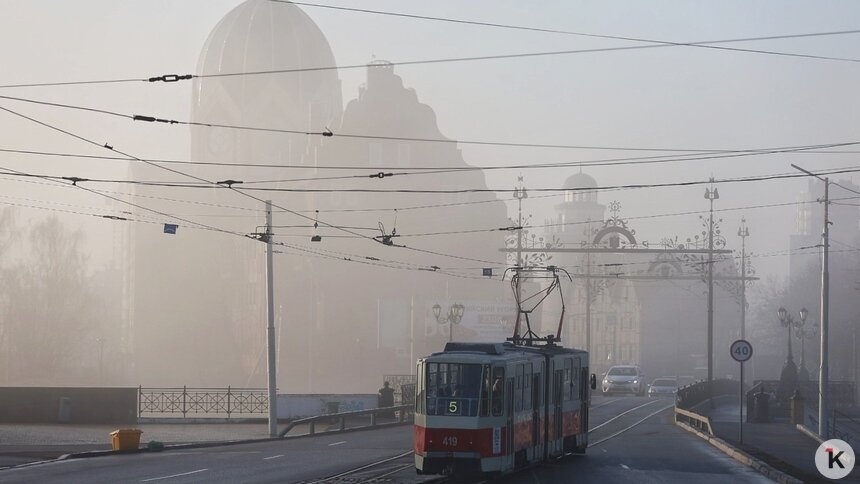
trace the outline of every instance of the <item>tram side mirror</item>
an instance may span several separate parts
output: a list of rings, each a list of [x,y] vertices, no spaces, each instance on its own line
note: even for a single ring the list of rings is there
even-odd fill
[[[590,386],[592,390],[595,390],[597,387],[597,379],[596,374],[592,373],[590,377]]]

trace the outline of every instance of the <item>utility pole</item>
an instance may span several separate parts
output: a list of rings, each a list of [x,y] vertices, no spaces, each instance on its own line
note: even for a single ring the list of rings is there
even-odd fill
[[[585,280],[585,291],[586,305],[585,322],[586,344],[586,350],[591,358],[592,357],[591,338],[592,340],[591,329],[591,310],[592,296],[591,294],[592,290],[591,269],[591,255],[590,252],[586,254],[586,272],[587,276]]]
[[[738,234],[742,240],[742,251],[741,274],[742,280],[740,281],[741,287],[741,318],[740,339],[745,339],[746,296],[745,298],[746,282],[746,265],[745,240],[750,234],[748,227],[747,227],[745,218],[742,218],[741,226],[738,230]]]
[[[274,321],[273,261],[272,230],[272,209],[271,200],[266,200],[266,224],[265,241],[267,245],[266,256],[267,300],[267,326],[268,372],[268,411],[269,433],[270,437],[278,437],[277,422],[277,410],[276,345]]]
[[[519,187],[515,188],[513,196],[518,200],[517,241],[516,264],[519,269],[523,267],[522,253],[523,243],[523,228],[522,205],[522,200],[529,197],[523,185],[523,177],[519,175],[518,179],[519,183]],[[516,287],[517,293],[517,301],[521,301],[521,293],[520,278],[518,278]]]
[[[824,182],[824,219],[822,235],[822,264],[820,310],[820,322],[821,326],[820,343],[819,390],[818,423],[818,435],[825,440],[829,439],[828,415],[830,397],[829,392],[829,343],[828,339],[829,335],[829,228],[830,224],[829,217],[829,178],[819,176],[793,164],[792,167]]]
[[[707,187],[705,192],[704,197],[710,201],[709,224],[708,237],[709,235],[709,242],[707,278],[708,288],[707,319],[707,358],[708,362],[707,369],[708,395],[711,407],[714,407],[712,386],[713,384],[713,325],[714,313],[713,282],[714,260],[713,256],[714,244],[714,229],[713,206],[714,201],[720,197],[718,191],[715,186],[713,189]]]

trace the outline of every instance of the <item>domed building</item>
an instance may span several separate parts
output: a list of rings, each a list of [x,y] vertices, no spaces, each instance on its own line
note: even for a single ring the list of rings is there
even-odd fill
[[[371,194],[337,189],[404,189],[487,187],[482,170],[463,170],[441,175],[319,180],[323,166],[354,166],[362,175],[411,167],[468,168],[458,147],[443,136],[434,113],[385,61],[370,62],[367,81],[344,111],[337,70],[302,70],[336,65],[329,43],[313,21],[296,5],[265,0],[248,0],[229,12],[212,31],[202,51],[193,87],[192,120],[199,123],[275,128],[302,132],[291,134],[196,126],[191,128],[191,157],[203,164],[182,168],[210,180],[287,180],[259,186],[316,190],[311,192],[265,194],[290,212],[274,209],[275,239],[293,247],[279,247],[274,262],[275,318],[278,341],[278,382],[282,392],[365,392],[376,389],[384,373],[412,374],[416,357],[442,348],[447,339],[498,341],[511,334],[501,321],[516,316],[508,283],[480,278],[480,270],[457,270],[457,266],[504,266],[504,234],[498,231],[438,237],[435,231],[510,226],[504,202],[484,193]],[[265,246],[259,242],[183,223],[175,235],[164,235],[159,225],[135,224],[131,237],[132,273],[129,305],[137,379],[143,386],[262,386],[266,380]],[[167,213],[193,213],[187,219],[243,234],[261,232],[265,224],[264,206],[228,190],[189,190],[181,192],[188,205],[163,200],[154,187],[140,186],[137,193]],[[457,327],[434,317],[435,304],[446,310],[456,303],[466,309]],[[164,179],[164,172],[144,165],[132,173],[138,179]],[[378,235],[396,233],[391,245],[377,243]],[[299,71],[256,75],[227,75],[272,70]],[[318,216],[320,224],[294,214],[299,211]],[[332,137],[304,135],[328,129],[336,134]],[[463,210],[460,203],[480,203],[479,209]],[[351,235],[327,225],[350,226]]]
[[[640,320],[641,308],[634,283],[630,280],[615,278],[606,269],[608,263],[627,262],[624,254],[613,254],[574,252],[562,252],[554,254],[556,265],[568,269],[574,282],[561,285],[565,290],[566,313],[562,341],[567,346],[591,350],[592,371],[600,374],[615,364],[639,364],[641,360],[641,341]],[[598,202],[598,184],[593,177],[581,171],[568,177],[564,184],[564,201],[556,205],[556,220],[547,222],[550,228],[547,238],[558,240],[564,248],[583,249],[605,247],[607,241],[594,239],[611,221],[605,219],[606,206]],[[546,307],[542,318],[548,323],[558,321],[558,308]],[[586,349],[588,339],[587,324],[591,329],[591,347]]]

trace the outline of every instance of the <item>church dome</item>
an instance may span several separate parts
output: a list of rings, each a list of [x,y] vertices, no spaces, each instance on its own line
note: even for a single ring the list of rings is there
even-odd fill
[[[569,189],[597,188],[597,183],[595,179],[589,175],[581,172],[572,175],[566,179],[565,183],[563,188]]]
[[[205,42],[198,61],[197,74],[193,85],[192,117],[194,121],[227,124],[237,124],[316,132],[322,131],[338,122],[343,111],[341,85],[336,69],[306,70],[305,69],[336,66],[334,55],[325,36],[311,18],[296,5],[265,0],[247,0],[230,11],[214,28]],[[223,159],[277,154],[246,151],[242,147],[278,142],[273,136],[248,136],[210,130],[192,142],[194,154],[204,159],[208,156]],[[313,146],[295,146],[309,141],[292,139],[293,147],[279,148],[293,153],[307,152]],[[274,70],[295,70],[299,71],[269,74],[204,77],[216,74],[249,73]],[[320,142],[311,139],[310,144]]]

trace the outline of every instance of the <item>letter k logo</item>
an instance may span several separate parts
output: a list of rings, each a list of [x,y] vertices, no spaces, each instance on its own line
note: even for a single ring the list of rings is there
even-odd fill
[[[828,455],[828,467],[833,470],[834,464],[838,465],[840,468],[844,469],[845,467],[840,460],[840,458],[844,453],[844,451],[840,451],[834,455],[834,448],[827,448],[826,451]]]

